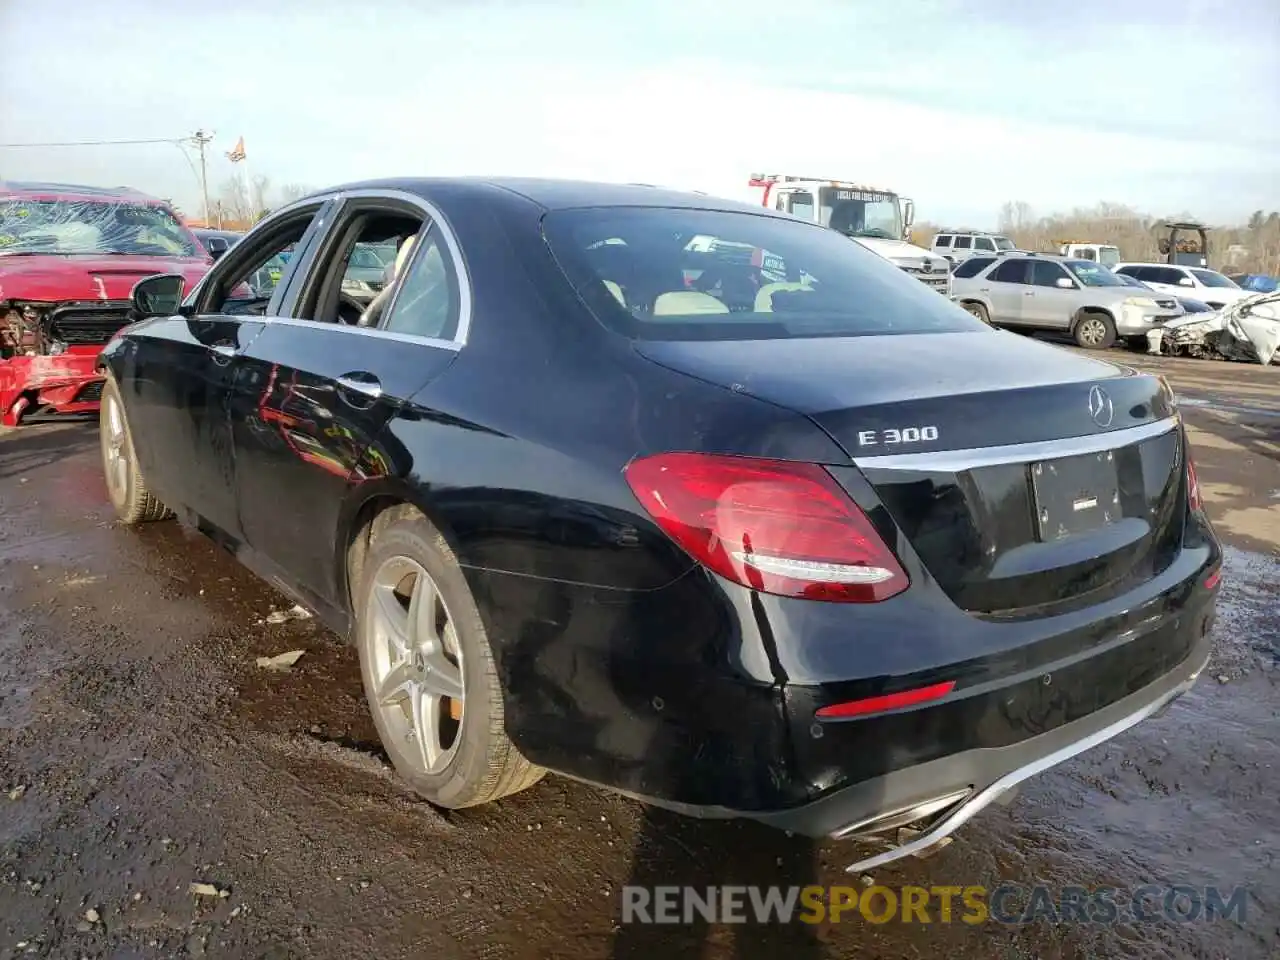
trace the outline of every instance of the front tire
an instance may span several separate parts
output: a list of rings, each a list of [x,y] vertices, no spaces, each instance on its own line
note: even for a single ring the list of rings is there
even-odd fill
[[[991,322],[990,316],[986,308],[983,304],[976,302],[965,302],[961,304],[963,309],[984,323],[990,326]]]
[[[1081,347],[1087,349],[1108,349],[1116,342],[1116,331],[1114,322],[1108,314],[1097,312],[1089,312],[1080,316],[1073,330],[1074,341]]]
[[[108,376],[102,392],[99,417],[100,443],[104,472],[109,498],[120,520],[127,525],[163,520],[174,515],[170,509],[149,491],[143,473],[138,465],[132,435],[119,390],[114,378]]]
[[[438,806],[454,809],[482,804],[529,788],[546,772],[526,761],[505,734],[502,692],[488,639],[472,594],[445,538],[419,512],[399,507],[389,523],[376,525],[355,599],[356,638],[365,693],[379,736],[396,770],[417,793]]]

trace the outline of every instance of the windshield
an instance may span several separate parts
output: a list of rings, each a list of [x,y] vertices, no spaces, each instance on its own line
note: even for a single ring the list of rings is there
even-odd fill
[[[849,236],[901,240],[903,233],[899,200],[897,195],[852,189],[828,187],[819,190],[821,223]]]
[[[544,219],[546,241],[580,296],[605,325],[631,338],[655,340],[755,340],[969,331],[989,332],[991,328],[880,256],[832,231],[789,219],[721,211],[657,208],[596,208],[552,211]]]
[[[1003,251],[1011,250],[1015,249],[1015,245],[1009,238],[1003,237],[994,237],[996,248]]]
[[[1239,289],[1238,285],[1225,276],[1214,271],[1202,269],[1191,269],[1190,271],[1201,283],[1207,287]]]
[[[201,258],[202,254],[195,238],[168,210],[160,206],[114,201],[0,199],[0,254],[32,253],[161,256]]]
[[[1124,281],[1120,280],[1108,267],[1083,260],[1066,261],[1066,265],[1085,287],[1121,287],[1129,285]]]

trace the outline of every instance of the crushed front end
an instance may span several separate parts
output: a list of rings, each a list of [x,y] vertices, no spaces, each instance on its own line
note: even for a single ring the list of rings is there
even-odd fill
[[[96,370],[96,359],[102,348],[115,333],[129,322],[129,302],[108,300],[55,302],[13,300],[0,303],[0,426],[16,427],[25,417],[38,414],[65,415],[96,412],[104,380]]]

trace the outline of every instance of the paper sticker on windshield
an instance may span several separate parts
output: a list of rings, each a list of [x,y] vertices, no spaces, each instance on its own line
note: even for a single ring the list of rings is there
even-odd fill
[[[0,234],[0,247],[7,246],[17,242],[17,237],[9,234]]]
[[[836,200],[856,200],[875,203],[885,202],[890,199],[889,195],[866,191],[846,190],[836,189],[834,193]]]

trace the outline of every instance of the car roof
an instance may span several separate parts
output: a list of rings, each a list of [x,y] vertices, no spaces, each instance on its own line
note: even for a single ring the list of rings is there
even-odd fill
[[[456,177],[452,178],[401,178],[348,183],[321,191],[312,196],[324,196],[352,190],[398,190],[430,200],[439,195],[448,194],[454,197],[492,197],[499,192],[521,197],[547,210],[593,207],[667,207],[749,212],[780,217],[784,216],[761,206],[724,199],[693,191],[684,191],[644,184],[624,184],[574,180],[507,177]]]
[[[161,205],[163,201],[128,186],[108,187],[101,187],[89,185],[31,181],[10,181],[0,180],[0,197],[22,197],[33,199],[88,200],[125,199],[143,203]]]
[[[1114,265],[1114,269],[1125,266],[1131,266],[1170,267],[1180,269],[1189,269],[1190,267],[1184,264],[1172,264],[1160,262],[1138,261],[1120,261]],[[1196,268],[1200,270],[1206,268]]]

